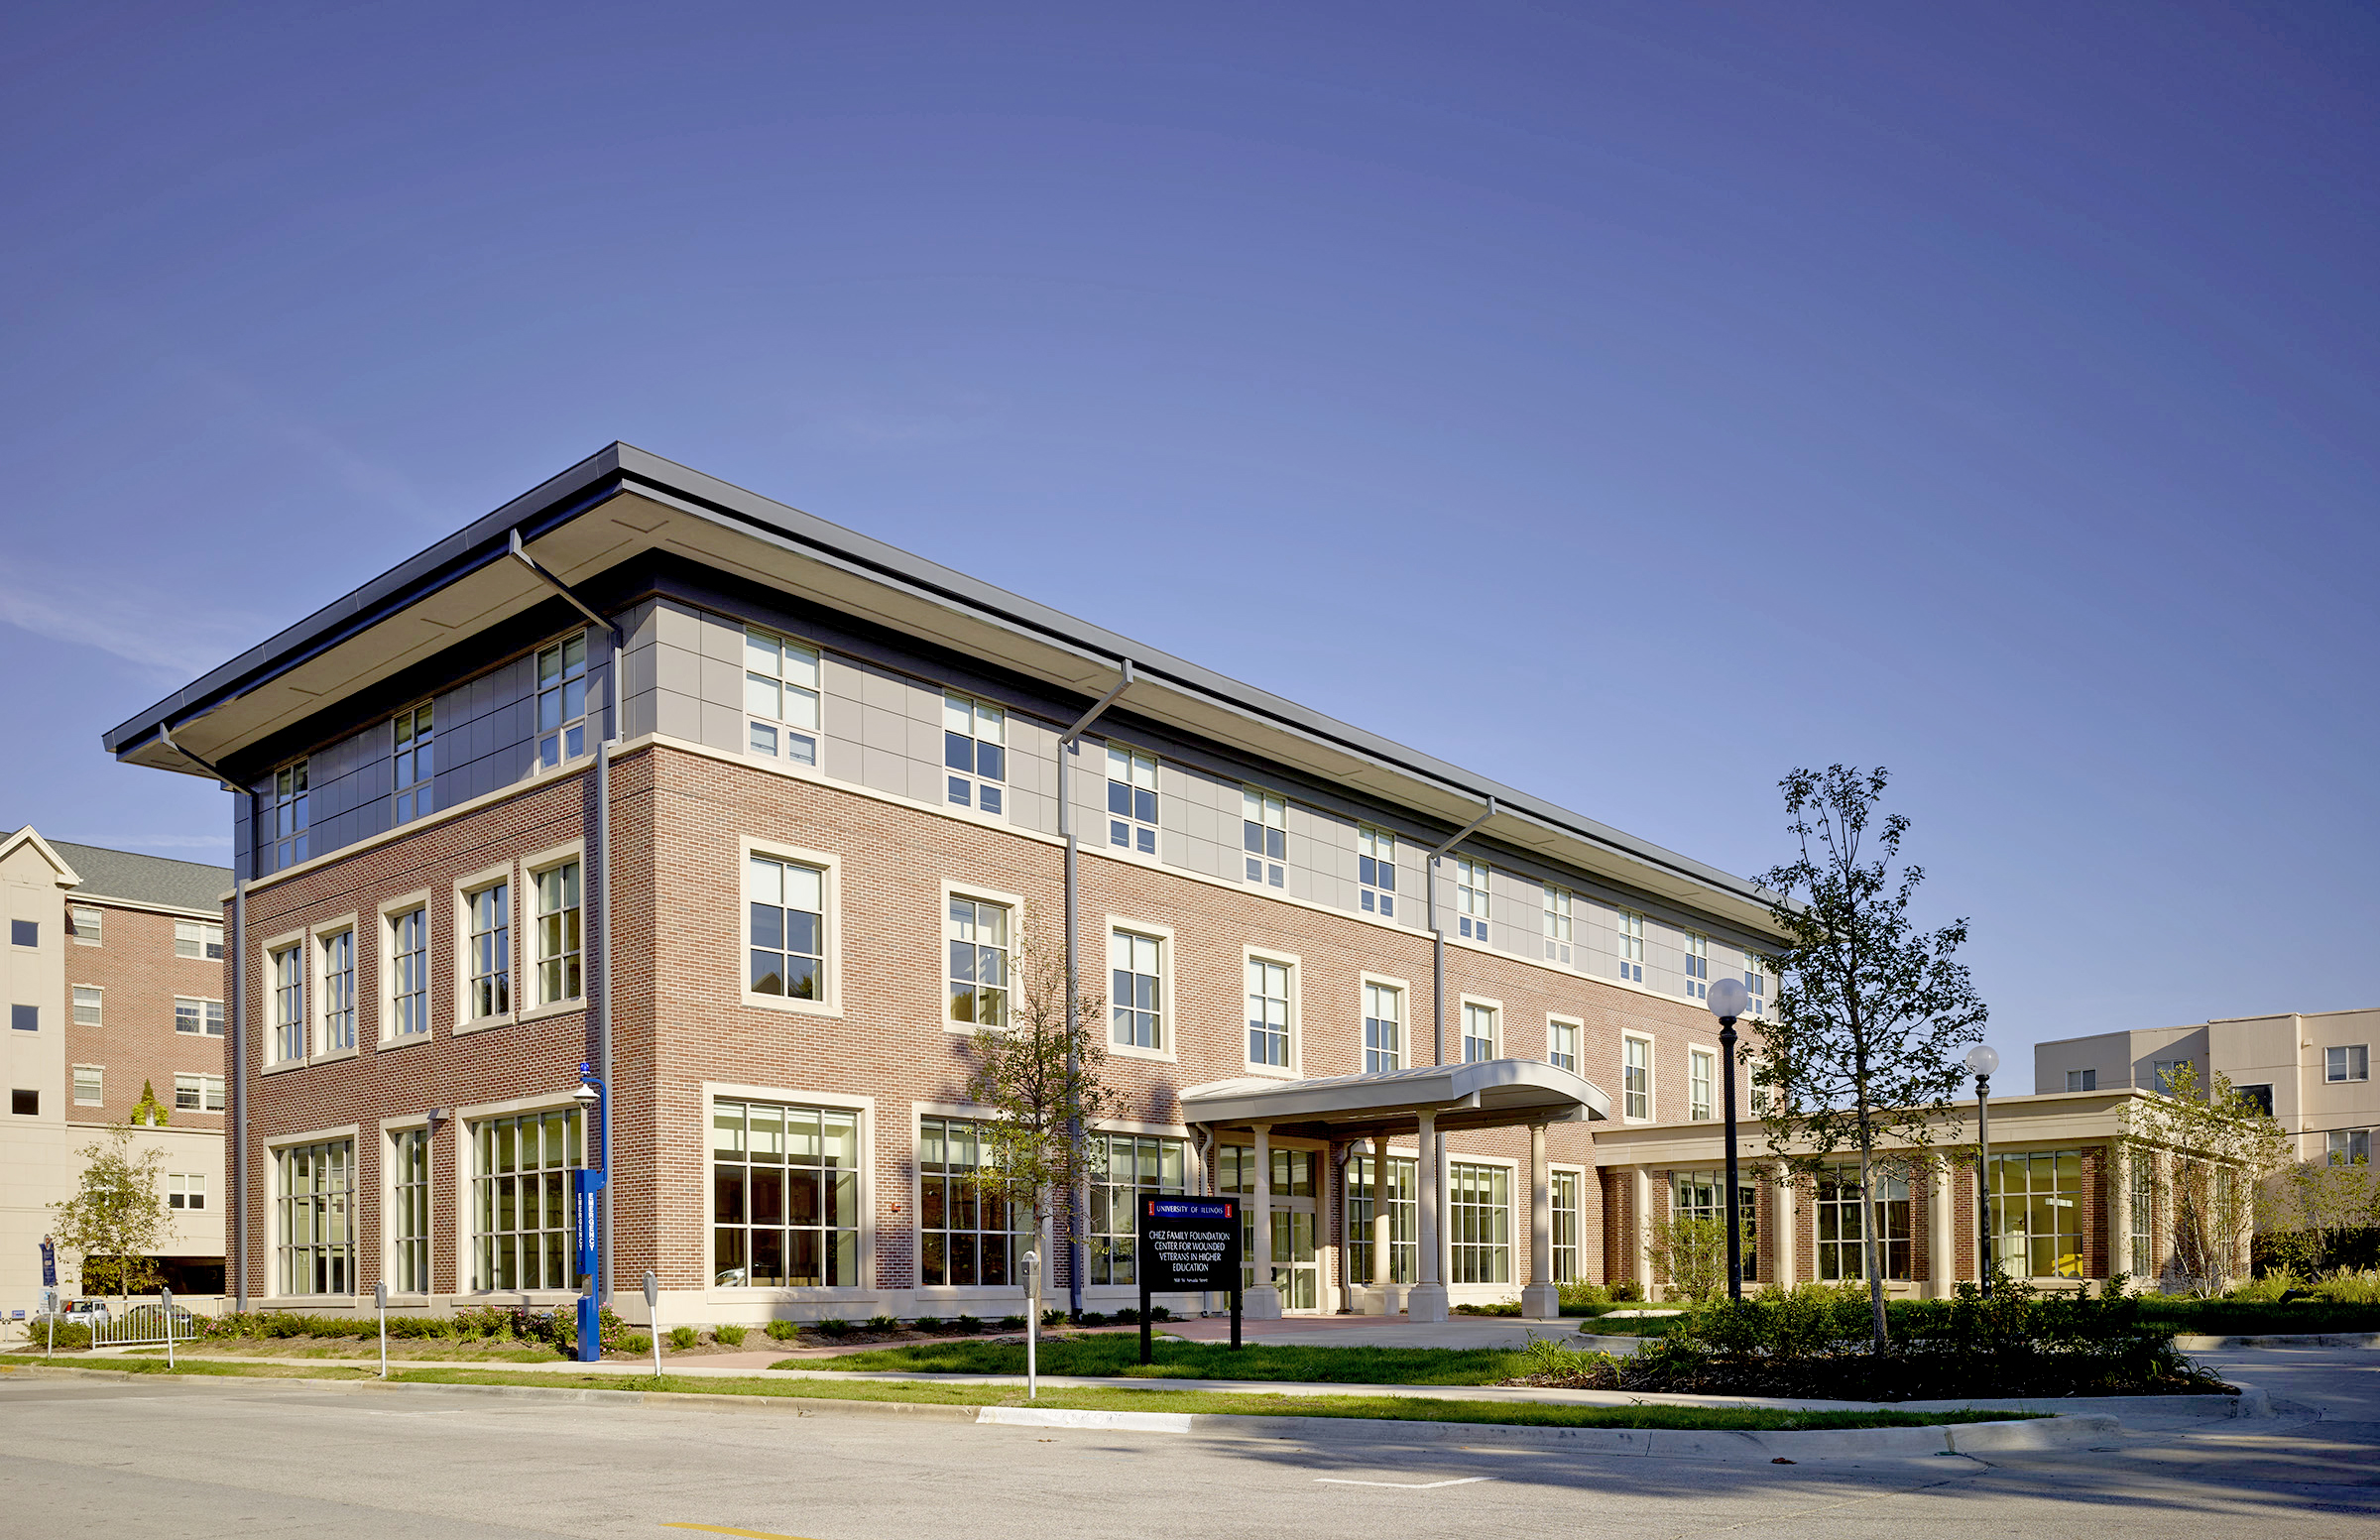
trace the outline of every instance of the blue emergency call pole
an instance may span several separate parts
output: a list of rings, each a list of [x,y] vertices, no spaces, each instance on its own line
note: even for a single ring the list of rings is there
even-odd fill
[[[580,1071],[581,1084],[572,1096],[582,1109],[584,1163],[572,1173],[575,1216],[575,1267],[581,1292],[578,1304],[577,1361],[591,1363],[601,1359],[599,1254],[600,1194],[608,1183],[608,1087],[583,1062]]]

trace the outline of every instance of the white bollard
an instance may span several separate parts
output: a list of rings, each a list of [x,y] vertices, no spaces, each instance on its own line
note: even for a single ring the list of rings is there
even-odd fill
[[[656,1379],[661,1376],[661,1330],[658,1317],[658,1285],[655,1273],[649,1269],[644,1276],[644,1294],[649,1307],[649,1321],[654,1359],[654,1373]]]

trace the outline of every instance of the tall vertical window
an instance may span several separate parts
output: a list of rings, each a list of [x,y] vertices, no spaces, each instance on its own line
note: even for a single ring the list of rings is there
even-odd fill
[[[1581,1260],[1580,1240],[1583,1224],[1581,1201],[1582,1186],[1580,1172],[1556,1170],[1550,1173],[1550,1192],[1553,1239],[1553,1277],[1556,1282],[1584,1282]]]
[[[72,1069],[72,1096],[76,1106],[97,1106],[103,1104],[103,1072],[100,1067],[77,1065]]]
[[[1162,940],[1120,929],[1111,931],[1111,951],[1113,1041],[1118,1045],[1160,1050],[1164,1045],[1162,991]]]
[[[574,860],[533,875],[536,905],[536,936],[538,1005],[579,999],[583,993],[580,865]]]
[[[1417,1194],[1416,1162],[1410,1158],[1391,1157],[1387,1162],[1385,1194],[1390,1220],[1390,1283],[1412,1283],[1416,1278],[1417,1244],[1415,1237]],[[1373,1206],[1383,1195],[1375,1162],[1368,1152],[1351,1160],[1348,1166],[1348,1240],[1350,1278],[1368,1285],[1373,1277]]]
[[[1863,1227],[1857,1168],[1842,1166],[1822,1177],[1817,1188],[1816,1234],[1819,1275],[1825,1281],[1854,1280],[1865,1277],[1864,1244],[1868,1235]],[[1872,1172],[1875,1197],[1872,1205],[1879,1266],[1883,1278],[1908,1279],[1911,1275],[1911,1232],[1909,1184],[1905,1179]]]
[[[259,809],[260,818],[275,853],[274,870],[285,869],[308,858],[308,763],[302,760],[276,772],[267,806]]]
[[[565,1289],[572,1287],[570,1169],[581,1164],[581,1114],[573,1108],[484,1121],[473,1125],[473,1192],[471,1212],[473,1287],[480,1290]]]
[[[946,922],[949,1009],[951,1021],[1001,1028],[1009,1023],[1011,912],[1007,905],[953,895],[949,901]]]
[[[1615,916],[1615,948],[1617,963],[1617,977],[1624,982],[1641,983],[1644,954],[1644,918],[1641,914],[1626,910],[1618,910]]]
[[[393,774],[395,821],[401,825],[433,810],[432,789],[435,757],[432,703],[426,702],[399,713],[394,720],[393,741],[394,748]]]
[[[920,1283],[925,1286],[1005,1286],[1016,1280],[1016,1232],[1024,1217],[1012,1211],[1001,1187],[987,1178],[990,1159],[978,1123],[927,1117],[920,1122]]]
[[[271,996],[273,1056],[278,1061],[301,1059],[306,1055],[306,1016],[304,1005],[305,960],[303,946],[295,944],[269,954],[267,971]]]
[[[1768,974],[1763,959],[1746,949],[1743,953],[1743,979],[1749,999],[1749,1012],[1757,1015],[1764,1007]]]
[[[1651,1044],[1647,1039],[1623,1035],[1623,1118],[1645,1120],[1651,1117]]]
[[[223,927],[218,923],[199,921],[176,921],[175,956],[219,961],[223,955]]]
[[[1143,1193],[1183,1194],[1185,1147],[1183,1140],[1142,1135],[1094,1134],[1090,1150],[1094,1173],[1090,1195],[1091,1233],[1088,1248],[1087,1281],[1093,1284],[1128,1285],[1136,1282],[1136,1199]]]
[[[1491,904],[1490,869],[1487,864],[1456,858],[1456,906],[1459,936],[1488,943]]]
[[[859,1283],[858,1113],[846,1110],[761,1102],[719,1102],[713,1108],[713,1283],[725,1287],[853,1287]]]
[[[97,908],[77,906],[68,909],[68,928],[76,945],[97,947],[103,945],[103,911]]]
[[[473,1020],[511,1012],[510,885],[500,882],[465,895],[468,926],[466,1013]]]
[[[356,1021],[354,938],[352,930],[345,930],[320,938],[320,1023],[319,1046],[325,1053],[354,1048]]]
[[[816,766],[819,723],[820,656],[815,650],[760,628],[747,628],[745,660],[746,678],[745,698],[749,748],[754,755],[809,766]]]
[[[1581,1030],[1578,1024],[1556,1020],[1548,1023],[1548,1061],[1557,1067],[1574,1073],[1578,1072],[1580,1061],[1579,1039]]]
[[[277,1177],[279,1292],[285,1296],[349,1294],[355,1290],[352,1185],[353,1140],[338,1140],[280,1149],[276,1156]]]
[[[2368,1081],[2369,1075],[2369,1050],[2366,1044],[2330,1046],[2325,1049],[2324,1077],[2325,1083],[2347,1083]]]
[[[177,998],[175,1002],[175,1030],[180,1034],[223,1036],[224,1032],[224,1009],[221,1001],[192,998]]]
[[[178,1111],[193,1111],[207,1113],[221,1113],[225,1108],[223,1076],[217,1074],[195,1073],[179,1073],[175,1076],[175,1106]]]
[[[957,692],[945,691],[945,760],[948,801],[955,805],[979,807],[982,812],[1000,814],[1004,806],[1006,713],[1003,708]]]
[[[1391,833],[1367,825],[1359,827],[1358,839],[1359,855],[1360,903],[1363,910],[1392,918],[1394,914],[1396,876],[1396,839]]]
[[[1289,1009],[1289,966],[1262,958],[1249,958],[1247,964],[1248,1020],[1249,1032],[1248,1049],[1249,1063],[1287,1068],[1291,1061]]]
[[[1244,843],[1246,880],[1283,888],[1286,832],[1286,803],[1282,797],[1244,788]]]
[[[421,906],[389,917],[391,970],[391,1011],[389,1031],[399,1037],[428,1033],[429,1027],[427,1001],[428,978],[427,955],[427,910]]]
[[[1464,1062],[1484,1062],[1497,1057],[1497,1013],[1494,1007],[1465,1002],[1462,1014],[1462,1049]]]
[[[1706,1219],[1724,1222],[1726,1217],[1723,1201],[1725,1185],[1724,1172],[1676,1172],[1673,1177],[1671,1202],[1673,1219]],[[1756,1279],[1757,1237],[1756,1233],[1757,1195],[1755,1185],[1744,1181],[1737,1187],[1737,1209],[1741,1247],[1742,1276],[1747,1282]]]
[[[429,1293],[429,1134],[427,1128],[410,1128],[391,1134],[390,1286],[399,1293]]]
[[[1708,936],[1686,931],[1683,938],[1683,971],[1685,979],[1685,992],[1691,999],[1706,999],[1708,994],[1709,968],[1709,941]]]
[[[1504,1167],[1450,1161],[1448,1165],[1451,1281],[1459,1283],[1500,1283],[1510,1281],[1510,1172]]]
[[[2135,1152],[2127,1163],[2130,1198],[2128,1222],[2128,1271],[2136,1282],[2154,1277],[2158,1271],[2154,1259],[2155,1188],[2152,1162],[2145,1152]]]
[[[1140,854],[1155,855],[1159,812],[1156,760],[1153,756],[1112,746],[1108,750],[1108,805],[1112,846],[1136,850]]]
[[[75,986],[71,992],[71,1018],[74,1024],[95,1026],[103,1024],[103,990],[97,987]]]
[[[1569,965],[1574,959],[1574,896],[1570,889],[1549,884],[1543,885],[1542,917],[1546,959]]]
[[[2082,1184],[2080,1150],[1993,1154],[1991,1192],[1995,1232],[1992,1255],[2013,1277],[2082,1276],[2081,1211]]]
[[[1379,1073],[1402,1068],[1402,1013],[1403,992],[1392,986],[1368,983],[1363,986],[1365,1073]]]
[[[1704,1050],[1695,1049],[1689,1051],[1689,1071],[1688,1084],[1690,1121],[1710,1121],[1714,1117],[1716,1066],[1716,1055]]]
[[[536,718],[539,764],[549,768],[585,752],[587,701],[587,644],[583,631],[542,650],[536,655]]]
[[[815,1001],[823,999],[823,872],[817,868],[756,856],[749,861],[749,991],[755,994]]]

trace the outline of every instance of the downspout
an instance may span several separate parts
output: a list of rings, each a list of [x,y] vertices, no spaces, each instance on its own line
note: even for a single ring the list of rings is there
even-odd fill
[[[1057,790],[1059,833],[1063,842],[1064,940],[1063,945],[1066,1024],[1070,1045],[1079,1011],[1077,941],[1078,923],[1078,842],[1072,827],[1069,768],[1081,733],[1097,720],[1133,680],[1132,663],[1127,658],[1120,660],[1120,680],[1059,737],[1057,748]],[[1069,1240],[1069,1319],[1079,1320],[1082,1313],[1084,1254],[1079,1239]],[[1070,1146],[1079,1170],[1084,1134],[1078,1110],[1070,1114],[1068,1125]],[[1081,1194],[1071,1191],[1067,1196],[1069,1229],[1075,1229],[1081,1210]],[[1066,1068],[1068,1083],[1072,1088],[1079,1073],[1079,1057],[1069,1049]]]
[[[1425,904],[1432,941],[1433,1065],[1443,1065],[1445,940],[1436,892],[1439,862],[1450,850],[1495,815],[1497,804],[1490,795],[1484,811],[1430,852],[1425,862]],[[1445,1134],[1433,1132],[1430,1155],[1436,1172],[1433,1226],[1436,1246],[1440,1253],[1438,1271],[1442,1286],[1446,1271],[1445,1252],[1448,1243],[1447,1209],[1449,1186],[1445,1178]],[[1422,1276],[1417,1260],[1417,1281]],[[1418,1243],[1419,1228],[1417,1215],[1416,1238]]]
[[[231,1152],[231,1180],[233,1195],[233,1277],[236,1309],[245,1314],[248,1297],[248,1113],[247,1082],[248,1055],[245,1017],[245,897],[247,878],[236,878],[233,895],[233,930],[230,1048],[233,1060],[233,1144]]]
[[[1214,1157],[1218,1141],[1218,1131],[1213,1125],[1198,1125],[1203,1131],[1200,1143],[1201,1181],[1204,1196],[1216,1196]],[[1212,1317],[1215,1312],[1213,1290],[1202,1292],[1201,1311],[1203,1316]]]

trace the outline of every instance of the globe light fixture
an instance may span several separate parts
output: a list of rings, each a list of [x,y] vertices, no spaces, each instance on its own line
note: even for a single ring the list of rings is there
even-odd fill
[[[1735,1081],[1736,1019],[1749,1008],[1749,992],[1741,979],[1726,976],[1710,986],[1706,999],[1710,1010],[1720,1019],[1723,1069],[1722,1093],[1725,1106],[1725,1206],[1727,1242],[1729,1299],[1739,1302],[1742,1296],[1741,1209],[1738,1182],[1737,1117]]]

